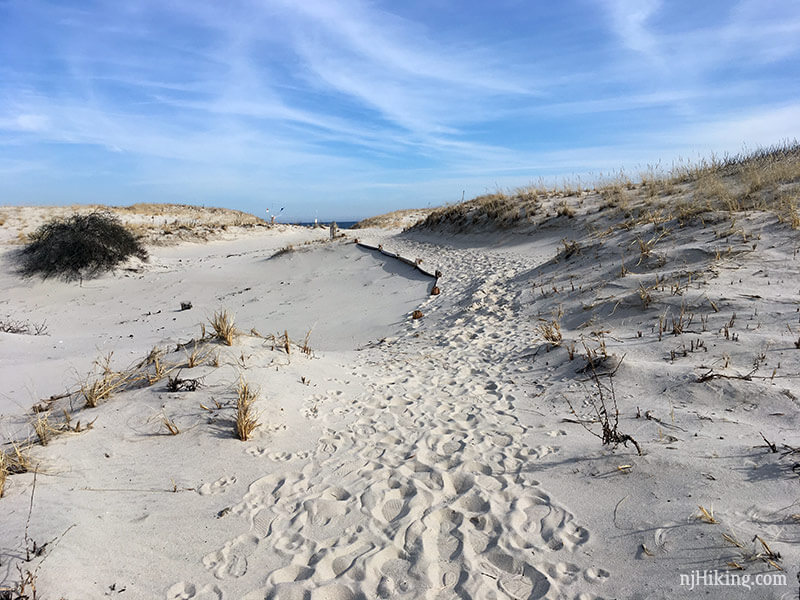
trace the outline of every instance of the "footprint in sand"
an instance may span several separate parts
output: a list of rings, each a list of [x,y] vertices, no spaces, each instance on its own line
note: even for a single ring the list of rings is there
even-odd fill
[[[310,525],[321,526],[327,526],[336,518],[344,516],[349,512],[349,508],[346,503],[342,501],[317,498],[318,499],[308,500],[303,503],[304,510],[301,514],[302,519],[307,521]]]
[[[550,590],[551,586],[550,582],[547,577],[533,567],[526,564],[520,574],[513,575],[505,574],[498,577],[497,584],[499,589],[512,598],[524,598],[532,600],[545,598]]]
[[[304,565],[296,565],[292,564],[272,572],[269,577],[268,581],[272,586],[277,585],[307,580],[314,574],[314,570]]]
[[[491,441],[495,446],[504,447],[510,446],[513,442],[512,436],[504,433],[499,433],[491,436]]]
[[[339,447],[337,443],[338,439],[333,438],[329,437],[321,437],[318,442],[318,448],[320,452],[324,454],[328,454],[332,455],[336,453]]]
[[[293,457],[291,453],[285,452],[271,452],[266,457],[275,462],[285,462],[291,460]]]
[[[197,487],[197,492],[201,495],[210,495],[223,493],[228,487],[236,482],[236,478],[232,476],[228,477],[223,477],[212,483],[204,483]]]
[[[526,448],[517,456],[522,459],[526,458],[540,459],[547,455],[555,453],[559,451],[559,448],[547,445],[541,445],[533,447]]]
[[[213,572],[214,576],[221,579],[239,578],[247,572],[248,564],[248,558],[255,550],[259,542],[259,538],[251,534],[244,534],[227,542],[221,550],[207,554],[203,559],[204,566]]]
[[[269,454],[270,450],[266,448],[258,446],[251,446],[245,449],[245,451],[248,454],[252,456],[263,456]]]
[[[588,531],[584,528],[575,524],[571,513],[553,503],[548,495],[539,490],[536,494],[519,499],[515,504],[516,511],[511,515],[511,521],[515,527],[519,529],[524,537],[532,541],[538,529],[538,535],[549,550],[556,551],[564,549],[571,551],[576,546],[585,543],[589,537]]]
[[[194,584],[186,582],[178,582],[168,589],[166,597],[167,600],[221,600],[223,597],[222,591],[215,585],[207,585],[199,589]]]
[[[357,580],[363,580],[365,576],[365,561],[375,548],[375,544],[358,541],[345,547],[333,548],[323,554],[315,565],[315,575],[324,580],[331,580],[347,574],[350,579]]]
[[[566,436],[567,432],[563,430],[552,430],[545,433],[550,437],[557,437]]]
[[[585,571],[584,576],[587,581],[591,583],[599,583],[605,580],[610,577],[610,573],[604,569],[592,567]]]
[[[281,556],[290,560],[308,545],[307,539],[299,533],[286,533],[277,538],[273,543],[273,549]]]
[[[361,594],[357,594],[347,586],[342,584],[331,584],[313,589],[310,593],[310,600],[357,600],[363,597]]]

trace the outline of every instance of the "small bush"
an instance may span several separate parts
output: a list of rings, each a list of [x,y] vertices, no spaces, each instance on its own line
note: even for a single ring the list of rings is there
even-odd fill
[[[123,226],[115,216],[104,212],[94,212],[89,214],[76,214],[65,220],[56,219],[41,226],[30,237],[30,241],[20,252],[19,256],[21,273],[26,276],[40,275],[44,278],[55,277],[71,280],[93,277],[112,268],[132,256],[145,260],[149,255],[134,235]]]

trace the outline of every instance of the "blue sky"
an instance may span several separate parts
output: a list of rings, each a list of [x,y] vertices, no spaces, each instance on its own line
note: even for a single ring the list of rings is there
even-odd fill
[[[525,1],[423,0],[366,1],[360,0],[132,0],[128,2],[0,0],[0,204],[178,202],[239,208],[259,215],[285,207],[283,219],[353,218],[405,207],[437,205],[501,188],[581,177],[583,182],[622,168],[634,177],[651,163],[669,167],[674,159],[737,151],[800,137],[800,4],[795,0],[696,1],[622,0]]]

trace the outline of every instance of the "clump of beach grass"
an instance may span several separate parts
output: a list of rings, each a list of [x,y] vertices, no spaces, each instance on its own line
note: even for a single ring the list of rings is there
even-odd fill
[[[234,324],[234,317],[227,312],[224,308],[222,311],[215,312],[211,321],[211,325],[214,331],[214,337],[223,343],[228,346],[232,346],[235,338],[239,333]]]
[[[301,351],[305,354],[310,357],[312,356],[312,350],[309,344],[310,337],[313,330],[309,330],[306,335],[304,339],[303,344],[301,347]]]
[[[49,412],[42,412],[37,414],[36,418],[33,423],[34,430],[41,445],[47,445],[54,434],[60,433],[60,429],[52,425],[49,421]]]
[[[8,476],[27,472],[31,470],[32,464],[31,458],[28,452],[30,445],[23,445],[19,443],[11,443],[11,450],[6,450],[0,449],[0,497],[4,496],[3,495]]]
[[[129,372],[116,372],[110,367],[113,351],[103,358],[95,361],[95,367],[100,369],[100,375],[93,378],[91,376],[81,383],[80,392],[84,399],[86,407],[93,408],[97,406],[99,402],[107,399],[117,392],[124,390],[133,381],[133,374]]]
[[[8,462],[6,455],[4,451],[0,451],[0,498],[3,496],[6,482],[9,473]]]
[[[167,431],[169,435],[178,435],[180,432],[180,430],[174,421],[174,420],[169,417],[165,414],[161,414],[161,421],[163,425]]]
[[[192,348],[192,352],[187,354],[187,358],[186,367],[191,369],[199,365],[203,361],[204,361],[209,354],[208,350],[200,347],[196,341],[195,341]]]
[[[559,320],[555,319],[550,321],[544,321],[538,325],[538,331],[542,338],[554,346],[560,345],[562,341],[562,334]]]
[[[253,431],[261,425],[255,412],[253,407],[259,392],[243,379],[240,379],[237,389],[236,418],[236,434],[239,439],[243,441],[249,440]]]
[[[292,253],[295,249],[292,243],[286,246],[281,248],[274,253],[270,258],[276,258],[283,255]]]
[[[713,508],[707,509],[701,505],[697,508],[699,508],[699,513],[695,517],[696,519],[701,520],[707,523],[712,524],[717,524],[718,522],[713,514]]]

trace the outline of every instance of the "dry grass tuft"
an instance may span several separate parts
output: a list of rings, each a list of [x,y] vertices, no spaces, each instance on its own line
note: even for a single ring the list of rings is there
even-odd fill
[[[65,407],[63,410],[62,408],[64,420],[52,429],[57,433],[67,432],[78,433],[92,429],[97,417],[83,426],[81,426],[81,421],[79,420],[72,426],[72,417]]]
[[[49,421],[49,412],[42,412],[37,414],[36,418],[33,423],[34,430],[41,445],[46,446],[54,434],[58,434],[61,430],[57,427],[54,427]]]
[[[558,256],[565,259],[568,259],[575,255],[581,255],[581,247],[578,241],[572,240],[568,240],[567,238],[563,238],[561,241],[564,247]]]
[[[9,472],[6,455],[4,451],[0,451],[0,498],[2,498],[4,491],[5,485]]]
[[[46,321],[38,324],[27,321],[24,322],[11,320],[0,320],[0,332],[7,333],[25,335],[48,335],[47,326]]]
[[[166,351],[155,346],[145,358],[137,364],[129,373],[129,384],[138,381],[146,382],[149,386],[159,382],[177,367],[177,365],[168,363],[164,358]]]
[[[257,397],[258,392],[242,379],[239,383],[237,390],[236,419],[236,433],[238,438],[243,441],[247,441],[255,429],[261,425],[258,421],[258,416],[254,412],[253,405]]]
[[[301,347],[301,351],[305,354],[310,357],[312,355],[312,351],[309,345],[310,336],[312,331],[313,330],[309,330],[306,335],[304,339],[303,345]]]
[[[169,434],[170,435],[177,435],[181,432],[176,424],[175,424],[174,420],[170,418],[167,415],[163,414],[161,416],[161,421],[164,426]]]
[[[141,361],[137,364],[137,368],[140,368],[152,365],[162,357],[165,352],[157,346],[154,346],[146,357]]]
[[[574,218],[576,214],[574,209],[567,204],[566,198],[559,203],[557,211],[557,216],[565,216],[569,218]]]
[[[649,307],[653,300],[649,289],[645,287],[642,283],[640,283],[638,291],[639,296],[642,304],[642,308],[645,310]]]
[[[637,265],[642,263],[645,259],[651,255],[653,249],[658,242],[669,233],[669,230],[664,230],[654,235],[649,240],[645,240],[639,236],[635,241],[638,245],[640,253],[640,258]]]
[[[551,344],[556,346],[561,344],[562,339],[562,334],[559,321],[555,319],[551,321],[545,321],[539,324],[537,329],[542,338]]]
[[[124,390],[134,379],[134,374],[127,372],[116,372],[111,369],[110,364],[114,352],[107,354],[104,358],[95,361],[95,367],[100,369],[101,373],[98,377],[92,379],[91,377],[81,384],[80,393],[84,398],[86,406],[90,408],[96,407],[99,402],[107,399],[117,392]]]
[[[709,510],[702,506],[699,506],[700,513],[695,517],[698,519],[710,524],[717,524],[718,522],[713,515],[713,508]]]
[[[288,335],[288,330],[284,330],[283,341],[283,346],[285,351],[287,355],[290,355],[291,349],[291,341]]]
[[[790,227],[795,230],[800,229],[800,211],[798,208],[798,197],[787,194],[785,194],[780,197],[776,211],[779,221],[789,224]]]
[[[28,453],[29,445],[23,445],[16,443],[12,443],[12,448],[9,450],[0,450],[0,497],[3,496],[5,486],[8,476],[27,472],[32,469],[32,462]]]
[[[197,366],[207,357],[209,353],[207,349],[201,349],[195,340],[191,354],[187,354],[187,360],[186,367],[191,369]]]
[[[292,253],[294,251],[294,247],[292,244],[288,244],[288,245],[278,250],[273,254],[272,254],[270,258],[276,258],[280,256]]]
[[[228,346],[232,346],[235,338],[239,333],[234,324],[234,317],[227,312],[227,310],[223,310],[216,312],[211,320],[211,325],[214,331],[214,337]]]

